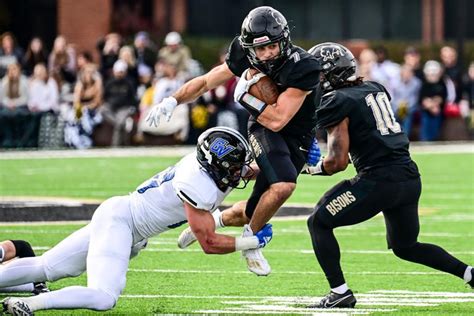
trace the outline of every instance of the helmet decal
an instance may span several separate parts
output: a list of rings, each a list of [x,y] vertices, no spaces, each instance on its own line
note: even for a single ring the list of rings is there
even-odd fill
[[[258,44],[268,42],[270,41],[270,38],[269,37],[265,35],[265,36],[260,37],[253,39],[253,44]]]
[[[237,148],[231,145],[230,145],[228,141],[224,139],[220,138],[216,138],[212,143],[210,146],[210,152],[215,153],[218,158],[220,159],[236,149]]]
[[[272,9],[271,14],[275,20],[275,21],[278,25],[282,26],[286,25],[286,21],[282,21],[280,18],[279,14],[277,14],[278,12],[273,10]]]
[[[320,54],[323,59],[323,61],[327,61],[328,59],[332,60],[336,58],[336,56],[339,57],[345,56],[345,52],[339,47],[331,46],[325,46],[321,47],[321,51]]]

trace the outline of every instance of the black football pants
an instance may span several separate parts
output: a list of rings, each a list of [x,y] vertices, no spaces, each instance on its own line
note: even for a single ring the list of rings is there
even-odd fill
[[[389,171],[387,167],[368,175],[358,176],[350,180],[342,181],[327,192],[316,205],[315,210],[307,222],[312,241],[314,251],[318,261],[332,289],[346,283],[340,264],[340,252],[338,243],[333,232],[334,228],[342,226],[352,225],[363,222],[382,212],[385,219],[388,247],[392,249],[395,255],[405,260],[425,265],[457,276],[462,278],[467,265],[457,259],[436,245],[416,242],[419,232],[418,202],[421,191],[421,181],[419,177],[406,179],[405,181],[388,181],[383,179],[386,174],[403,175],[404,167],[391,166]]]

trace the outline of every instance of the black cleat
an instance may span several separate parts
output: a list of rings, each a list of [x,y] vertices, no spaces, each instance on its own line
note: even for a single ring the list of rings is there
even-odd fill
[[[356,303],[356,299],[351,290],[349,288],[345,293],[341,294],[336,293],[332,291],[323,298],[320,302],[316,304],[308,305],[307,308],[354,308]]]
[[[46,283],[42,282],[39,282],[34,284],[34,288],[32,292],[32,294],[37,295],[44,293],[50,292],[49,288],[47,287]]]

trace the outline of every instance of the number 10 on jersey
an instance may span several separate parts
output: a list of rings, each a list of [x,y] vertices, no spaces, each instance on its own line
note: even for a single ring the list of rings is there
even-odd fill
[[[374,94],[368,94],[365,98],[367,104],[371,109],[375,119],[377,128],[382,135],[386,135],[390,133],[390,132],[397,133],[401,132],[401,128],[399,123],[395,119],[393,111],[391,107],[390,102],[385,92],[379,92],[374,99]]]

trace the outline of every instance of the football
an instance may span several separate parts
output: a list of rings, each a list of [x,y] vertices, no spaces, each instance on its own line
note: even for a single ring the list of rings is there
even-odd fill
[[[264,76],[256,83],[251,86],[249,90],[250,94],[267,104],[275,104],[279,96],[279,92],[277,86],[270,77]],[[251,79],[254,76],[259,73],[259,71],[251,67],[247,73],[247,80]]]

